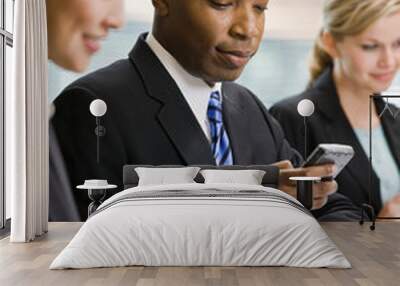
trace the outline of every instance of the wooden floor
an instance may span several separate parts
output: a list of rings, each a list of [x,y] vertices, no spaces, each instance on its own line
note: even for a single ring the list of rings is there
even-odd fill
[[[79,229],[81,223],[51,223],[48,234],[32,243],[26,244],[10,244],[8,238],[0,240],[0,286],[31,285],[66,285],[70,286],[81,285],[132,285],[143,286],[164,285],[168,286],[191,285],[225,285],[229,286],[240,285],[253,285],[257,286],[266,285],[365,285],[400,286],[400,221],[378,222],[375,232],[369,230],[368,225],[360,226],[356,223],[322,223],[323,227],[353,265],[353,270],[288,268],[284,267],[155,267],[135,267],[92,269],[86,270],[48,270],[50,263]]]

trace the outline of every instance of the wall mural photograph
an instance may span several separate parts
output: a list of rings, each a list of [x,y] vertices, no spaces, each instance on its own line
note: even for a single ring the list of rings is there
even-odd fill
[[[11,281],[36,285],[49,285],[56,282],[82,285],[96,281],[105,285],[157,285],[168,282],[172,285],[235,285],[338,284],[396,285],[399,264],[400,178],[400,0],[228,0],[20,0],[3,0],[1,7],[1,109],[2,115],[1,198],[0,268],[13,275],[0,274],[0,284],[10,285]],[[26,276],[14,269],[22,260],[29,265]],[[23,255],[18,248],[21,242],[29,246]],[[81,269],[72,280],[69,269]],[[30,269],[36,269],[42,278],[38,279]]]

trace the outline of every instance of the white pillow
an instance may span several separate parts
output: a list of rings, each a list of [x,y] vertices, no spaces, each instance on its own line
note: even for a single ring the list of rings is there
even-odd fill
[[[199,171],[204,178],[206,183],[234,183],[239,184],[258,185],[262,185],[262,180],[266,172],[261,170],[224,170],[207,169]]]
[[[138,175],[139,179],[138,185],[141,186],[152,185],[175,184],[195,183],[194,179],[198,173],[200,169],[199,167],[189,167],[167,168],[154,168],[138,167],[134,169]]]

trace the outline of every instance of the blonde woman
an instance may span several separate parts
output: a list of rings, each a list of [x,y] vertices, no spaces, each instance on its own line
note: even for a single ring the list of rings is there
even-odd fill
[[[321,143],[339,143],[352,145],[356,153],[355,157],[337,179],[339,186],[339,192],[351,199],[358,206],[368,201],[368,166],[369,140],[368,136],[369,124],[369,95],[376,93],[381,93],[389,88],[399,68],[400,62],[400,0],[329,0],[324,3],[324,26],[316,41],[310,70],[311,78],[308,89],[301,94],[278,103],[270,110],[280,122],[291,145],[304,151],[304,130],[303,123],[296,109],[298,102],[303,99],[311,99],[317,108],[309,121],[309,151]],[[372,112],[373,144],[373,164],[374,170],[372,192],[372,199],[375,210],[382,217],[400,217],[400,115],[396,120],[389,111],[384,112],[386,102],[380,99],[375,101]],[[399,110],[394,106],[389,106],[394,116]]]
[[[88,65],[92,55],[100,49],[102,40],[107,36],[109,29],[121,27],[123,20],[123,0],[46,0],[48,29],[48,44],[49,58],[58,65],[66,69],[78,72],[84,71]]]

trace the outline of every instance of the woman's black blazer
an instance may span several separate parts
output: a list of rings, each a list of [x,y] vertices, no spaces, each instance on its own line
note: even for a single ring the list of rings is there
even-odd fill
[[[331,69],[327,69],[317,80],[313,86],[299,95],[281,101],[272,107],[270,111],[281,124],[285,132],[286,137],[291,145],[296,148],[303,154],[304,146],[304,123],[302,118],[297,111],[297,104],[303,99],[310,99],[315,105],[315,111],[313,115],[307,119],[308,137],[308,150],[311,151],[320,143],[334,143],[352,145],[355,151],[355,156],[352,160],[336,179],[339,185],[339,192],[351,199],[358,206],[369,201],[369,161],[368,154],[364,150],[357,138],[340,104],[333,78]],[[390,112],[385,112],[381,118],[385,136],[389,144],[390,149],[400,171],[400,109],[390,104],[391,111],[398,117],[391,116]],[[374,209],[378,213],[382,206],[382,202],[380,194],[379,179],[375,172],[372,173],[371,198]],[[374,103],[379,114],[382,112],[385,106],[385,101],[381,99],[375,99]]]

